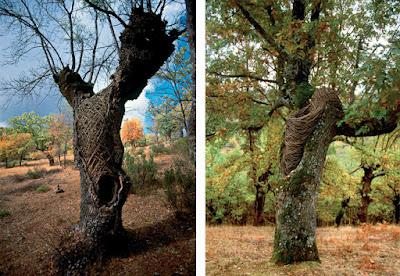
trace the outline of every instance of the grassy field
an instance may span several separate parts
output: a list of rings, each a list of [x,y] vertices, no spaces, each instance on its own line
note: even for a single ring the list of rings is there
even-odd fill
[[[365,225],[358,227],[345,226],[338,229],[334,227],[325,227],[317,229],[318,243],[321,263],[313,262],[282,266],[277,266],[270,262],[272,254],[274,228],[269,226],[262,227],[244,226],[208,226],[206,230],[207,245],[206,250],[206,267],[207,275],[400,275],[400,226],[380,224],[382,225]]]
[[[71,165],[64,169],[58,166],[49,167],[46,160],[30,161],[23,166],[6,169],[0,167],[0,275],[48,275],[52,272],[51,259],[61,237],[69,228],[78,222],[80,197],[79,184],[79,171],[75,169]],[[130,194],[123,210],[123,218],[124,226],[132,236],[130,256],[114,258],[96,269],[96,275],[158,275],[190,275],[194,273],[195,267],[195,233],[193,223],[182,223],[177,221],[162,189],[157,189],[150,194],[143,196]],[[171,160],[168,156],[162,156],[155,159],[163,167],[167,167]],[[65,193],[55,193],[58,183]]]

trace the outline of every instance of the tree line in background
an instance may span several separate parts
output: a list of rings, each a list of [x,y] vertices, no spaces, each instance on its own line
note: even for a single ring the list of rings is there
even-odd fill
[[[396,134],[373,138],[336,141],[329,147],[317,203],[317,222],[319,226],[349,224],[386,222],[391,223],[399,223],[400,215],[400,159],[399,155],[400,145]],[[227,141],[217,140],[209,143],[207,150],[207,157],[209,161],[207,168],[208,184],[206,188],[206,207],[207,223],[212,224],[230,223],[235,224],[252,224],[257,226],[275,223],[276,197],[280,185],[277,164],[279,153],[279,136],[270,134],[275,126],[270,123],[267,129],[263,129],[256,132],[252,148],[248,133],[244,131],[227,139]]]
[[[42,117],[34,112],[29,112],[9,119],[9,126],[0,129],[0,160],[6,168],[14,166],[17,164],[21,165],[26,158],[32,159],[47,158],[50,166],[54,166],[56,157],[60,166],[66,163],[66,156],[68,151],[72,146],[72,122],[66,114],[54,114]]]

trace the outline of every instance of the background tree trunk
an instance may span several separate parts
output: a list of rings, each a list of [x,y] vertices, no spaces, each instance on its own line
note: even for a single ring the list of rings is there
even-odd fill
[[[276,263],[286,264],[305,261],[318,261],[319,257],[316,242],[316,203],[319,184],[328,148],[336,133],[336,124],[342,113],[340,101],[334,91],[322,89],[316,92],[311,100],[310,104],[290,117],[286,123],[284,144],[282,149],[281,164],[284,175],[282,182],[282,187],[277,196],[276,228],[275,233],[273,258]],[[315,108],[319,109],[317,120],[312,125],[308,125],[304,122],[300,121],[301,128],[294,128],[295,133],[289,133],[288,122],[307,114],[312,114]],[[299,137],[306,140],[304,145],[298,144],[299,135],[305,135],[299,131],[306,128],[313,131],[306,137]],[[289,156],[300,152],[300,158],[296,164],[289,164]],[[291,152],[293,146],[297,147],[295,152]]]
[[[347,208],[349,203],[350,199],[349,197],[347,198],[342,200],[341,204],[341,208],[335,219],[336,226],[339,227],[341,223],[343,217]]]
[[[189,36],[190,55],[192,67],[192,72],[191,76],[192,82],[192,90],[191,111],[189,115],[188,129],[189,149],[189,155],[191,159],[195,162],[196,156],[196,33],[195,4],[195,0],[185,0],[186,5],[187,17],[187,28]]]
[[[386,173],[383,171],[375,173],[374,172],[375,170],[381,166],[378,164],[366,165],[368,164],[363,164],[362,167],[364,171],[364,174],[361,182],[362,186],[360,190],[361,200],[361,205],[359,209],[359,211],[357,215],[360,223],[367,223],[368,217],[368,209],[369,205],[372,201],[372,200],[369,195],[371,191],[371,188],[372,180],[376,177],[384,175]]]
[[[255,186],[256,190],[256,196],[254,206],[254,218],[253,225],[256,226],[261,226],[265,224],[264,212],[265,198],[265,192],[263,187],[261,186],[263,185],[257,185]]]
[[[46,158],[47,158],[49,162],[49,166],[54,166],[55,164],[54,158],[49,152],[45,152]]]
[[[394,209],[394,221],[397,225],[400,221],[400,194],[396,194],[394,197],[393,201]]]

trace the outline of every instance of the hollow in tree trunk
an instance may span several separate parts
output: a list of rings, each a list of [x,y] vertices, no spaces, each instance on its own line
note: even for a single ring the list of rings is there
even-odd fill
[[[281,169],[284,174],[281,187],[277,199],[276,225],[273,258],[276,263],[283,264],[306,261],[318,261],[319,257],[316,242],[316,206],[318,189],[328,147],[335,135],[337,121],[342,115],[342,106],[335,92],[327,89],[318,89],[311,99],[310,103],[289,117],[286,122],[285,135],[281,153]]]
[[[80,208],[80,219],[74,235],[79,238],[78,246],[66,251],[58,260],[58,265],[64,270],[80,269],[93,259],[102,258],[118,240],[124,237],[125,232],[122,223],[122,208],[127,198],[131,184],[122,167],[124,149],[120,137],[120,127],[125,110],[124,106],[126,101],[137,98],[147,84],[147,80],[152,77],[174,50],[173,42],[180,33],[176,31],[166,34],[166,22],[157,14],[145,11],[141,7],[133,9],[128,26],[121,34],[120,62],[116,72],[112,77],[112,83],[99,93],[94,94],[92,85],[83,81],[80,75],[67,67],[62,70],[59,75],[55,77],[61,92],[73,108],[74,120],[74,147],[75,159],[80,171],[81,201]]]

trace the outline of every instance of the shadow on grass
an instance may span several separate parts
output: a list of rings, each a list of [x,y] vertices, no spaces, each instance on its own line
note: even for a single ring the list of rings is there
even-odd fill
[[[138,255],[144,252],[170,244],[179,241],[193,239],[195,236],[195,219],[192,217],[184,219],[178,219],[174,216],[171,217],[148,226],[131,229],[127,229],[127,236],[125,240],[125,247],[122,251],[120,246],[116,246],[111,252],[111,256],[118,257],[128,257],[134,255]]]

